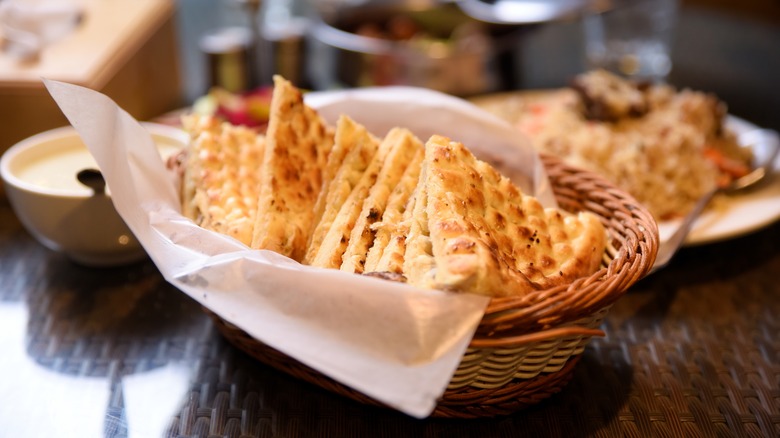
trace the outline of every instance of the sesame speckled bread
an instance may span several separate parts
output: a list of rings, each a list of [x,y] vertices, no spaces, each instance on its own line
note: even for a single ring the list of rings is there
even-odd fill
[[[341,255],[331,260],[334,247],[323,249],[326,239],[329,245],[335,245],[337,241],[346,240],[336,231],[331,231],[340,214],[343,206],[350,202],[356,202],[357,191],[361,190],[361,182],[365,173],[373,161],[379,147],[379,140],[369,133],[364,126],[345,116],[341,116],[336,124],[334,151],[345,151],[344,157],[339,163],[332,180],[326,183],[318,200],[324,200],[319,219],[314,225],[314,229],[303,259],[303,263],[314,266],[339,268]]]
[[[420,148],[407,166],[401,179],[389,196],[381,221],[373,224],[370,228],[375,232],[374,241],[367,254],[364,268],[364,272],[373,272],[399,274],[403,274],[403,267],[406,244],[406,237],[408,233],[408,224],[411,219],[412,209],[414,204],[413,193],[418,182],[422,159],[424,155],[424,150]]]
[[[381,220],[391,194],[401,181],[410,163],[419,166],[419,161],[415,161],[415,156],[421,156],[423,145],[409,130],[401,128],[395,128],[388,133],[380,146],[379,151],[375,160],[380,165],[379,173],[364,202],[350,235],[347,247],[342,258],[341,270],[356,273],[363,273],[369,247],[374,243],[376,231],[371,226]]]
[[[320,192],[314,207],[314,224],[317,224],[307,244],[307,251],[303,261],[310,260],[314,255],[328,227],[322,227],[324,215],[328,212],[324,222],[330,224],[336,212],[329,208],[329,204],[335,202],[336,193],[331,191],[331,185],[336,178],[337,174],[346,161],[365,160],[361,155],[347,157],[354,148],[359,133],[358,129],[347,130],[346,128],[353,125],[345,125],[335,134],[333,147],[328,155],[326,164],[322,171],[322,182]],[[351,119],[340,121],[341,124],[353,123]],[[340,196],[347,196],[345,193]]]
[[[422,288],[434,289],[438,286],[435,278],[436,270],[436,261],[433,254],[429,226],[427,210],[428,194],[428,188],[426,183],[428,171],[428,167],[424,163],[421,167],[418,183],[411,197],[404,216],[403,228],[397,231],[395,239],[406,236],[403,244],[404,252],[402,271],[407,282]]]
[[[276,76],[267,134],[263,135],[204,116],[188,116],[183,122],[192,139],[183,168],[182,212],[205,228],[232,236],[254,248],[267,249],[309,265],[406,282],[416,287],[482,294],[495,297],[514,296],[563,284],[596,271],[604,258],[606,238],[602,223],[590,213],[570,214],[557,209],[544,209],[535,198],[523,194],[510,180],[486,162],[476,159],[462,144],[434,134],[425,145],[409,130],[401,127],[392,128],[382,140],[373,136],[366,127],[342,114],[334,129],[325,124],[316,111],[304,104],[300,90]]]
[[[588,213],[570,215],[557,209],[544,209],[535,198],[525,195],[509,180],[486,163],[478,160],[461,144],[440,136],[433,136],[428,142],[418,185],[405,257],[404,271],[408,282],[421,287],[470,292],[494,296],[520,295],[539,289],[548,288],[594,272],[601,262],[606,244],[605,230],[596,217]]]
[[[325,201],[321,215],[315,226],[302,262],[315,266],[337,268],[341,265],[341,256],[346,245],[346,240],[349,235],[349,229],[343,228],[354,223],[352,217],[358,213],[351,213],[360,206],[365,195],[361,192],[369,190],[363,177],[369,170],[379,147],[379,140],[369,133],[365,127],[346,116],[341,116],[337,122],[334,151],[347,151],[334,176],[320,196]],[[376,170],[371,170],[376,178]]]
[[[252,248],[269,249],[298,261],[302,260],[314,225],[314,212],[312,207],[316,202],[322,183],[322,171],[325,167],[328,155],[333,145],[333,133],[316,111],[304,104],[301,91],[279,76],[274,78],[274,89],[271,102],[269,124],[266,136],[266,148],[261,169],[260,194],[252,243]]]
[[[250,129],[224,123],[211,116],[190,115],[182,120],[191,137],[190,147],[186,154],[183,170],[182,201],[182,213],[202,227],[231,236],[247,245],[251,244],[259,190],[260,168],[266,139]]]

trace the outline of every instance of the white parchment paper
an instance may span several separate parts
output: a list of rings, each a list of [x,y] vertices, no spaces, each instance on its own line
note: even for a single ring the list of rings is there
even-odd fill
[[[416,289],[407,285],[302,265],[290,259],[265,250],[252,250],[234,239],[200,228],[182,216],[173,174],[166,169],[147,130],[102,93],[62,82],[44,80],[46,87],[96,159],[110,189],[118,211],[167,280],[207,308],[264,343],[357,390],[410,415],[421,418],[430,414],[451,378],[483,314],[489,299],[482,296]],[[499,160],[526,192],[536,194],[546,206],[554,203],[545,174],[527,140],[506,123],[464,101],[432,91],[405,87],[393,87],[307,94],[307,103],[318,109],[325,119],[334,124],[339,114],[347,114],[381,137],[393,126],[408,127],[424,141],[434,132],[464,143],[479,157]]]

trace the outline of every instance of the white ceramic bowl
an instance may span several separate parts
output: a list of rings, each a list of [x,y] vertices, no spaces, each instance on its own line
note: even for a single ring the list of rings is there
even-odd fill
[[[61,251],[77,263],[88,266],[113,266],[134,262],[146,256],[144,250],[116,211],[108,193],[98,194],[77,180],[76,174],[87,167],[97,169],[96,163],[74,128],[68,126],[40,133],[19,142],[6,151],[0,160],[0,173],[5,183],[5,192],[17,216],[24,226],[40,243],[53,250]],[[174,127],[150,123],[143,123],[151,134],[164,158],[181,149],[187,143],[187,134]]]

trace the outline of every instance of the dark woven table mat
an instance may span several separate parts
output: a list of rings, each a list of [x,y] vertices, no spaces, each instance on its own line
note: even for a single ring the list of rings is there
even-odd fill
[[[0,302],[25,302],[31,311],[27,329],[27,352],[38,364],[62,373],[106,378],[113,382],[110,403],[106,408],[105,437],[126,437],[121,377],[178,361],[192,365],[194,378],[177,411],[171,416],[167,437],[404,437],[629,436],[780,437],[780,290],[777,279],[780,269],[780,224],[728,242],[685,249],[669,267],[639,282],[614,306],[603,325],[608,337],[591,342],[577,365],[571,382],[558,395],[511,416],[474,420],[414,419],[389,409],[366,406],[307,384],[260,364],[226,343],[215,331],[210,319],[187,297],[167,284],[149,261],[126,268],[95,271],[77,267],[60,256],[41,247],[22,231],[4,206],[0,213]]]

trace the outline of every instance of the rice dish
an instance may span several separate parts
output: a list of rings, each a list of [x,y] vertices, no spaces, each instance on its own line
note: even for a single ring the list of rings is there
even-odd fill
[[[520,100],[502,107],[499,111],[528,136],[540,151],[561,157],[569,163],[601,174],[632,195],[649,209],[658,220],[666,220],[683,215],[691,209],[696,200],[710,190],[746,173],[752,156],[748,149],[740,147],[734,134],[723,126],[727,107],[713,95],[690,90],[679,91],[668,85],[657,84],[647,85],[636,84],[599,70],[577,76],[570,88],[547,94],[541,99]]]

